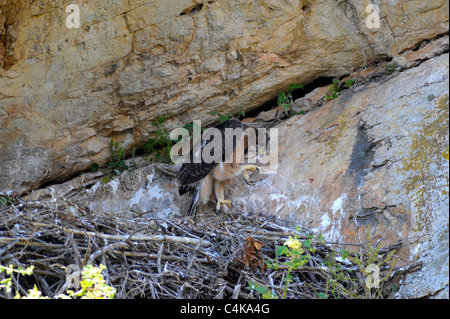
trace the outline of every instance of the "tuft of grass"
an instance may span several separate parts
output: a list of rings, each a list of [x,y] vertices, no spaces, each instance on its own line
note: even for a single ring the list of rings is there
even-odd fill
[[[386,75],[390,75],[394,73],[396,68],[396,64],[394,61],[394,63],[386,65]]]

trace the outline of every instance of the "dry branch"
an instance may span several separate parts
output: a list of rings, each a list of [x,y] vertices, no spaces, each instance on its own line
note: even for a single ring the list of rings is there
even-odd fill
[[[300,232],[286,226],[273,216],[235,211],[217,216],[213,214],[199,216],[195,224],[186,219],[139,218],[101,214],[91,215],[82,205],[63,200],[52,202],[28,202],[17,198],[13,203],[0,209],[0,264],[25,267],[35,265],[33,278],[22,276],[13,279],[14,288],[23,294],[35,284],[43,293],[51,297],[69,289],[66,280],[68,269],[81,269],[87,264],[103,264],[107,267],[105,275],[108,284],[117,288],[116,298],[260,298],[260,294],[247,289],[250,281],[267,285],[278,297],[282,296],[288,268],[282,264],[286,260],[275,255],[276,245],[282,245],[289,236],[305,239],[312,233],[307,230]],[[309,264],[291,272],[292,280],[287,291],[288,298],[317,298],[318,293],[327,291],[330,272],[326,265],[328,255],[339,256],[337,243],[327,244],[313,242],[318,252],[311,257]],[[277,269],[263,269],[264,261],[276,259],[281,265]],[[0,290],[0,298],[9,298],[14,295]],[[398,274],[406,273],[403,269],[397,269]],[[351,275],[357,279],[358,270]],[[395,247],[388,247],[387,252]]]
[[[86,231],[82,231],[59,226],[51,225],[40,223],[32,223],[36,226],[43,227],[55,227],[69,233],[88,236],[93,237],[97,237],[103,239],[118,241],[162,241],[172,243],[178,243],[194,245],[199,245],[203,247],[209,247],[212,245],[209,241],[200,239],[185,237],[174,236],[156,235],[111,235],[93,232]]]

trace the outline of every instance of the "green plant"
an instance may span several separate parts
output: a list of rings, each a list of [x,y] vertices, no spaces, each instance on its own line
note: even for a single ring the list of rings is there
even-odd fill
[[[311,257],[310,253],[315,253],[316,251],[313,245],[313,239],[318,239],[320,243],[324,241],[321,235],[317,238],[316,236],[308,235],[306,240],[302,242],[295,235],[294,238],[290,236],[283,246],[277,246],[276,253],[277,259],[284,256],[286,261],[280,262],[277,260],[267,260],[266,264],[268,268],[277,270],[282,268],[287,269],[287,274],[284,278],[284,288],[282,298],[286,300],[288,286],[292,281],[292,271],[297,269],[309,262]],[[254,290],[260,294],[263,299],[273,299],[278,297],[267,286],[250,281],[247,290]]]
[[[303,89],[303,85],[301,84],[294,84],[290,85],[288,90],[285,94],[285,92],[281,92],[278,96],[277,102],[278,106],[282,106],[284,113],[289,117],[299,114],[304,114],[304,112],[297,112],[293,111],[294,101],[293,97],[292,92],[297,89]]]
[[[241,105],[237,111],[237,112],[225,114],[220,113],[217,110],[212,112],[213,117],[214,116],[218,115],[220,124],[221,123],[223,123],[227,121],[231,118],[235,118],[240,119],[246,116],[244,115],[246,114]]]
[[[7,196],[0,196],[0,208],[9,206],[9,205],[13,204],[16,200],[14,198]]]
[[[246,289],[249,290],[253,290],[260,294],[263,300],[264,299],[277,299],[277,297],[271,289],[266,285],[257,283],[258,282],[253,281],[249,281],[248,286]]]
[[[87,265],[82,272],[82,277],[80,283],[81,289],[78,291],[67,290],[67,294],[61,294],[55,297],[58,299],[75,299],[79,298],[84,299],[113,299],[116,293],[116,289],[107,285],[103,277],[102,272],[107,268],[103,265],[101,263],[99,267],[95,267],[91,265]],[[16,269],[11,265],[5,267],[0,265],[0,273],[5,272],[8,277],[0,281],[0,288],[4,288],[8,293],[12,291],[12,277],[14,273],[21,275],[27,275],[29,276],[33,274],[34,266],[31,266],[25,269],[19,267]],[[34,284],[33,289],[29,289],[27,295],[21,296],[17,291],[14,299],[51,299],[48,297],[43,297],[42,294]]]
[[[350,79],[343,82],[342,82],[338,79],[334,78],[336,79],[333,79],[333,83],[330,87],[330,90],[328,94],[324,97],[328,100],[330,100],[338,98],[340,92],[351,87],[355,84],[355,80]]]
[[[190,139],[193,139],[194,135],[194,128],[196,128],[195,132],[196,131],[201,133],[200,134],[206,129],[204,128],[200,128],[196,122],[194,120],[193,122],[187,123],[184,127],[188,132],[190,136]],[[178,142],[181,140],[181,136],[180,139],[177,141],[174,142]],[[217,114],[212,114],[215,115]],[[213,113],[215,113],[214,111]]]
[[[18,267],[18,269],[14,269],[14,265],[10,265],[7,267],[0,265],[0,273],[5,272],[8,277],[0,281],[0,288],[4,288],[8,293],[11,292],[12,288],[12,277],[14,273],[22,275],[32,275],[34,267],[35,266],[31,266],[26,269],[21,268],[23,267]]]
[[[326,293],[324,292],[318,293],[318,298],[325,299],[331,298],[335,299],[352,298],[356,298],[358,294],[359,284],[359,280],[351,276],[353,270],[343,266],[342,262],[347,260],[349,252],[342,250],[338,252],[342,254],[339,259],[335,251],[331,251],[327,256],[325,263],[325,265],[328,269],[327,274],[328,275],[325,289]]]
[[[98,163],[93,163],[91,166],[91,172],[95,173],[99,171],[100,168]]]
[[[119,146],[119,142],[115,142],[111,138],[110,144],[110,148],[111,156],[107,164],[106,163],[106,168],[110,168],[111,170],[107,175],[102,178],[102,183],[107,183],[115,176],[119,175],[130,168],[125,162],[125,152],[124,148]],[[99,170],[99,166],[96,162],[91,165],[91,172],[96,172]],[[134,156],[134,149],[133,151],[133,158]]]
[[[395,71],[396,67],[396,63],[394,61],[394,63],[386,65],[386,74],[389,75],[393,74]]]
[[[157,117],[152,124],[152,125],[156,127],[155,136],[152,138],[148,139],[147,143],[144,146],[144,150],[147,155],[154,155],[150,158],[150,162],[155,160],[167,163],[171,163],[170,154],[170,150],[175,142],[170,139],[170,135],[165,127],[164,123],[167,117],[165,115]]]
[[[303,283],[315,292],[317,299],[338,299],[383,298],[389,295],[396,288],[392,281],[392,276],[395,264],[395,250],[389,249],[382,249],[380,242],[375,242],[371,237],[369,227],[367,233],[365,240],[361,245],[361,250],[357,252],[345,249],[334,250],[327,246],[317,246],[325,243],[323,236],[307,235],[305,240],[301,240],[295,236],[288,239],[283,246],[276,246],[276,259],[266,261],[267,268],[283,272],[283,282],[282,287],[273,283],[267,285],[254,281],[249,281],[247,290],[255,291],[263,298],[287,298],[289,286],[294,283],[293,275],[295,270],[301,270],[295,274],[296,278],[302,277],[301,267],[312,262],[312,264],[317,263],[316,247],[320,247],[319,255],[324,257],[324,252],[329,251],[320,267],[320,276],[322,280],[320,284],[312,283]],[[268,276],[276,279],[273,273]],[[297,227],[298,233],[302,231]]]
[[[386,253],[382,252],[381,242],[375,244],[370,235],[370,228],[367,226],[366,235],[365,252],[362,254],[354,253],[349,255],[349,259],[358,266],[364,277],[364,282],[359,282],[364,289],[364,297],[368,299],[378,299],[383,297],[383,293],[386,289],[385,285],[388,281],[394,269],[396,262],[395,257],[394,259],[395,250]],[[375,279],[375,282],[370,282],[371,277]],[[376,278],[374,278],[374,270],[376,270]]]
[[[110,148],[111,156],[109,161],[107,165],[107,167],[111,167],[113,170],[113,174],[115,175],[119,175],[123,172],[129,169],[127,168],[130,168],[126,165],[125,160],[125,152],[123,148],[124,147],[119,147],[119,142],[114,142],[111,138],[110,144]]]
[[[59,295],[58,298],[65,299],[75,298],[88,299],[113,299],[116,293],[116,289],[107,285],[103,277],[102,272],[106,267],[102,263],[97,267],[90,265],[85,266],[82,272],[82,279],[80,283],[81,289],[78,291],[67,290],[67,295]]]
[[[367,230],[363,253],[359,253],[352,251],[344,250],[339,251],[340,255],[340,259],[336,258],[335,252],[330,253],[325,264],[328,268],[327,297],[332,297],[336,299],[345,298],[355,298],[378,299],[383,297],[387,289],[386,285],[394,269],[395,263],[394,255],[395,249],[385,254],[381,249],[381,243],[375,244],[371,238],[369,226]],[[343,267],[342,261],[352,265],[356,265],[356,267]],[[356,276],[356,272],[360,272],[363,276]]]
[[[283,264],[288,267],[288,271],[287,275],[285,279],[285,285],[283,294],[283,298],[285,300],[288,286],[292,281],[292,277],[291,272],[306,264],[309,260],[309,254],[306,254],[301,242],[296,238],[298,237],[293,238],[289,237],[289,240],[285,242],[285,246],[277,246],[277,255],[280,256],[284,255],[289,259]]]

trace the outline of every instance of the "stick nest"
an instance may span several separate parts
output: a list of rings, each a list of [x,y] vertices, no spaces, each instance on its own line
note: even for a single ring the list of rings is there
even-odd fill
[[[331,280],[340,280],[340,285],[349,291],[364,292],[362,272],[348,261],[339,264],[341,278],[334,279],[333,271],[338,255],[335,245],[313,242],[316,252],[312,254],[309,263],[291,272],[290,283],[285,291],[285,286],[288,270],[282,263],[288,259],[276,255],[277,246],[281,246],[289,237],[306,238],[308,231],[303,232],[287,227],[277,218],[259,214],[234,211],[217,215],[199,216],[197,223],[187,218],[173,219],[124,218],[103,214],[93,214],[84,208],[65,200],[47,202],[25,201],[20,198],[14,198],[0,208],[0,265],[22,267],[35,266],[33,276],[14,275],[13,280],[13,292],[0,291],[0,298],[11,298],[16,291],[23,295],[36,284],[44,296],[54,297],[70,288],[72,283],[67,277],[88,264],[107,266],[103,274],[107,284],[117,289],[116,298],[260,298],[262,293],[248,287],[266,286],[273,296],[281,298],[285,292],[287,298],[347,297],[344,292],[335,291],[331,294]],[[278,261],[279,269],[267,269],[265,260]]]

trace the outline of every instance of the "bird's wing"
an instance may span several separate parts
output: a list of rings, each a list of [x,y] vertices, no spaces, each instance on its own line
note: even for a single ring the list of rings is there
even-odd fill
[[[179,173],[177,174],[176,179],[178,185],[183,186],[192,184],[197,182],[206,177],[216,164],[217,163],[206,163],[203,162],[199,163],[184,163],[180,169]]]
[[[190,163],[183,163],[176,177],[177,184],[180,186],[184,186],[189,185],[195,183],[199,181],[208,175],[218,162],[207,163],[201,158],[201,163],[193,163],[193,152],[191,149],[189,157],[191,161]],[[236,129],[237,128],[243,128],[243,124],[239,120],[235,119],[231,119],[223,123],[218,124],[214,127],[221,131],[222,135],[222,153],[223,157],[222,160],[225,161],[225,129],[228,128]],[[203,140],[201,147],[201,151],[207,145],[215,139],[211,139],[209,140]],[[233,140],[233,150],[235,150],[237,142],[235,137]]]

